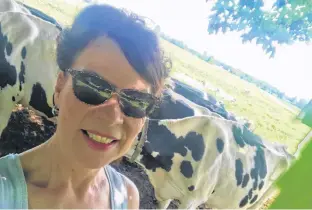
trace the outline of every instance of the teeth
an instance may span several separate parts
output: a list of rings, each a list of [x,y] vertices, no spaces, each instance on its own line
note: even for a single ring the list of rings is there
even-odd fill
[[[89,137],[98,142],[102,143],[107,144],[111,143],[114,139],[106,138],[107,137],[102,137],[92,133],[87,132],[89,136]]]

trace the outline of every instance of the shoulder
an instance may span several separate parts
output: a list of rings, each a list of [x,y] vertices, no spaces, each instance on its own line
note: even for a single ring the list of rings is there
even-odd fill
[[[139,192],[135,184],[127,177],[123,174],[119,172],[111,166],[108,166],[107,169],[111,172],[113,176],[121,177],[122,180],[118,181],[119,183],[122,182],[127,191],[125,194],[127,194],[127,201],[128,209],[139,209]]]
[[[128,209],[139,209],[139,193],[138,189],[134,183],[127,177],[123,175],[125,181],[126,189],[127,187],[128,203]]]

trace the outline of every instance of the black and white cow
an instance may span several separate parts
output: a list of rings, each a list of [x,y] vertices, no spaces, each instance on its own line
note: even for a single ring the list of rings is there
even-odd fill
[[[1,10],[0,15],[0,135],[7,124],[15,104],[19,103],[34,110],[41,115],[46,117],[53,121],[52,108],[52,99],[58,71],[59,71],[56,61],[55,53],[56,49],[56,39],[60,31],[56,26],[33,15],[19,4],[12,0],[1,0],[0,5]]]
[[[167,208],[171,200],[176,199],[180,201],[180,208],[195,208],[204,203],[211,208],[224,209],[240,208],[242,209],[259,207],[262,203],[274,191],[273,183],[289,166],[294,157],[286,151],[286,146],[265,141],[237,122],[226,120],[222,118],[205,115],[168,120],[150,120],[147,135],[147,140],[144,144],[142,152],[136,160],[145,170],[155,190],[155,194],[159,204],[159,208]]]

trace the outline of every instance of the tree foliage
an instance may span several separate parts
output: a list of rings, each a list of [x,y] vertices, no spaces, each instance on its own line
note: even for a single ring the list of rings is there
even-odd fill
[[[263,50],[272,57],[274,57],[276,50],[276,46],[279,44],[291,44],[296,41],[304,41],[309,42],[312,37],[312,0],[276,0],[271,9],[265,9],[263,0],[216,0],[212,9],[212,13],[209,17],[208,32],[211,34],[216,34],[219,32],[225,33],[228,31],[235,31],[242,32],[241,38],[243,43],[249,41],[256,40],[256,44],[261,45]]]

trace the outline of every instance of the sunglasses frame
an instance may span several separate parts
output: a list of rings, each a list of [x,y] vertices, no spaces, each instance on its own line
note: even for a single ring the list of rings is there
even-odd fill
[[[151,97],[152,102],[149,104],[147,110],[146,108],[146,113],[145,117],[148,117],[160,103],[160,99],[157,97],[149,93],[142,92],[138,90],[132,89],[118,89],[113,85],[100,76],[93,72],[88,70],[77,70],[72,68],[68,68],[65,72],[67,72],[75,79],[76,76],[82,73],[86,73],[93,77],[97,78],[101,80],[109,85],[111,93],[111,96],[108,98],[103,102],[98,104],[99,105],[104,103],[112,97],[114,93],[118,95],[118,100],[119,106],[123,106],[120,100],[120,99],[128,96],[129,97],[133,98],[133,96],[130,96],[123,92],[128,90],[130,91],[134,91],[136,92],[145,94]],[[96,106],[98,105],[89,104],[83,101],[77,97],[76,94],[75,95],[79,101],[82,101],[82,102],[92,106]],[[143,118],[144,116],[142,117],[133,117],[136,118]],[[127,115],[123,110],[122,110],[125,115]],[[74,83],[74,79],[72,82]],[[101,91],[103,90],[99,90],[97,91]],[[75,93],[75,90],[73,90],[74,92]],[[73,87],[74,89],[74,84]]]

